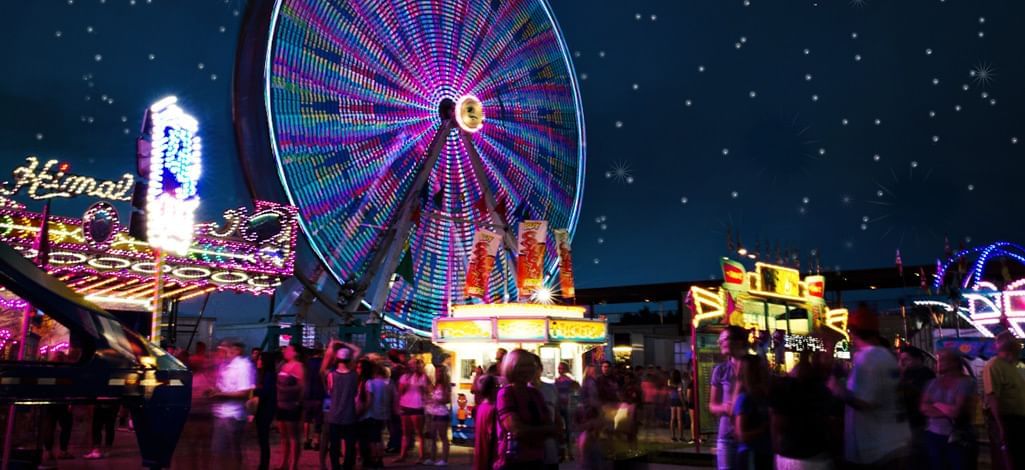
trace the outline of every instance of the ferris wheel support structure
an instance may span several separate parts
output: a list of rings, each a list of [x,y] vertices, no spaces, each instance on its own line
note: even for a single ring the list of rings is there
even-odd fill
[[[397,269],[403,251],[413,225],[412,220],[413,210],[419,202],[419,195],[425,186],[432,171],[438,160],[445,142],[454,125],[451,116],[451,107],[443,102],[441,106],[442,121],[429,146],[426,158],[410,188],[404,198],[397,215],[381,244],[377,248],[366,269],[357,284],[356,292],[346,305],[344,310],[350,313],[356,311],[367,297],[371,300],[370,309],[379,308],[388,295],[390,279]]]

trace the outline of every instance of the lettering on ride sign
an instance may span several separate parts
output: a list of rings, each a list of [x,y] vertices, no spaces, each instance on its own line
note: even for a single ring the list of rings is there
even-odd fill
[[[28,197],[38,200],[42,200],[60,197],[68,198],[83,195],[114,201],[130,201],[135,178],[130,174],[124,174],[119,181],[102,180],[91,177],[68,173],[70,167],[69,163],[49,160],[41,164],[37,156],[27,156],[25,164],[12,170],[12,180],[0,183],[0,197],[12,197],[24,190]]]

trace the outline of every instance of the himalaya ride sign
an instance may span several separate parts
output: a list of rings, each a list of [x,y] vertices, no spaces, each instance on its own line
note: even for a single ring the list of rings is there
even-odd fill
[[[574,278],[572,262],[572,257],[569,232],[565,229],[557,229],[553,231],[557,247],[560,263],[560,272],[559,277],[561,294],[563,298],[575,298],[575,293]]]
[[[27,156],[25,164],[12,170],[12,180],[0,183],[0,199],[13,197],[24,191],[29,198],[39,200],[61,197],[68,198],[82,195],[114,201],[130,201],[135,178],[130,174],[125,174],[117,181],[100,179],[70,173],[70,164],[56,160],[49,160],[42,164],[36,156]]]
[[[531,220],[520,222],[517,243],[518,247],[517,260],[517,282],[520,301],[529,300],[538,288],[543,287],[544,277],[544,265],[545,245],[547,234],[547,221]]]
[[[490,275],[494,267],[497,253],[501,243],[501,235],[485,230],[477,230],[474,236],[467,271],[465,287],[465,297],[486,298]]]

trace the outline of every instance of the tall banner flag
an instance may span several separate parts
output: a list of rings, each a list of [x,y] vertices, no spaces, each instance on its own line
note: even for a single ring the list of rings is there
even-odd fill
[[[575,297],[574,277],[573,272],[570,238],[568,230],[562,229],[557,229],[553,231],[560,261],[560,273],[559,277],[560,283],[560,289],[562,297],[569,299]]]
[[[721,261],[721,266],[723,273],[724,283],[728,285],[734,285],[739,286],[744,283],[745,270],[744,265],[738,262],[724,258]]]
[[[545,243],[547,235],[547,221],[531,220],[520,222],[517,243],[518,247],[517,260],[517,279],[519,298],[522,301],[530,300],[536,289],[543,285],[544,277],[544,265]]]
[[[475,232],[468,264],[465,286],[465,297],[486,298],[487,294],[490,275],[495,265],[496,257],[501,241],[501,236],[496,233],[482,229]]]

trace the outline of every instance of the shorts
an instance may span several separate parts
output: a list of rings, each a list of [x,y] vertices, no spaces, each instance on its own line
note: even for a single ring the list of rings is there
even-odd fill
[[[672,398],[671,400],[670,398],[669,406],[672,407],[683,407],[683,401],[677,398]]]
[[[321,424],[323,421],[323,400],[305,400],[303,404],[303,422],[310,423]]]
[[[400,407],[400,414],[403,416],[424,416],[424,408],[414,408]]]
[[[437,423],[449,423],[451,417],[448,415],[428,415],[431,421]]]
[[[278,408],[276,411],[275,416],[278,421],[287,422],[299,422],[303,411],[301,407],[297,407],[293,409],[288,409]]]

